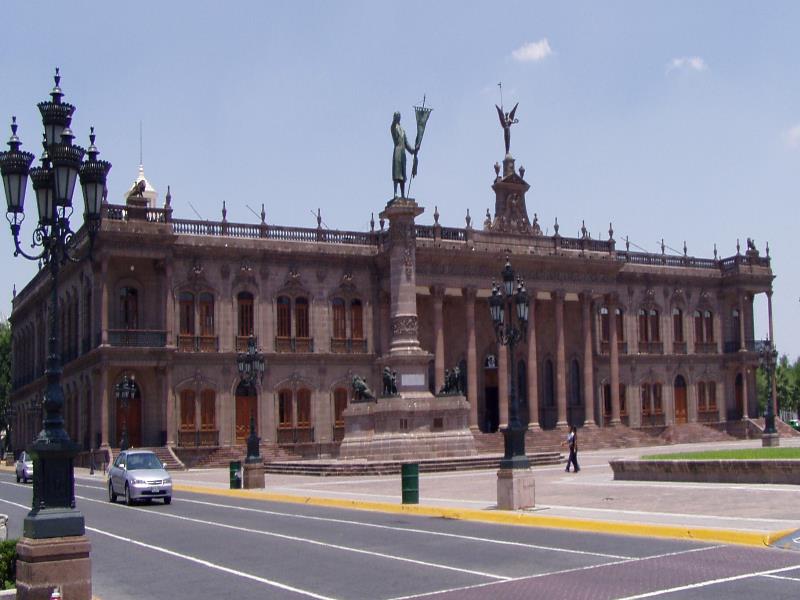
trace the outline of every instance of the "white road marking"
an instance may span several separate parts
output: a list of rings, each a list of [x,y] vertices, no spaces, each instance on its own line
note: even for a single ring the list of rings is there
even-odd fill
[[[800,578],[794,577],[790,577],[782,576],[771,574],[766,574],[768,575],[763,575],[763,577],[781,580],[786,580],[800,583]]]
[[[668,594],[677,592],[706,587],[713,585],[746,579],[761,576],[767,576],[783,572],[797,569],[800,565],[793,566],[769,570],[765,571],[748,573],[740,575],[721,578],[671,588],[667,588],[647,593],[620,598],[619,600],[635,600]]]
[[[432,531],[421,529],[392,526],[341,519],[275,511],[196,500],[181,497],[180,502],[185,503],[191,503],[226,509],[305,520],[336,523],[369,528],[391,530],[472,541],[500,545],[504,545],[537,550],[543,550],[573,554],[619,559],[626,559],[633,558],[627,556],[577,550],[571,549],[514,542],[496,539]],[[105,489],[96,486],[80,485],[76,484],[76,487],[84,487],[94,489]]]
[[[458,572],[500,580],[509,580],[511,577],[485,572],[460,568],[442,564],[423,561],[405,557],[323,542],[316,540],[283,534],[209,521],[163,512],[157,512],[135,507],[129,507],[117,504],[109,504],[107,500],[98,500],[86,497],[75,497],[93,503],[98,503],[113,507],[143,512],[146,514],[209,526],[247,533],[261,535],[295,542],[304,543],[329,549],[338,550],[401,562],[405,562],[426,567]]]
[[[1,502],[26,510],[30,510],[31,508],[32,507],[28,506],[17,503],[1,498],[0,497],[0,502]]]
[[[290,591],[298,594],[319,600],[336,600],[335,598],[318,594],[249,573],[233,569],[189,555],[176,552],[162,547],[149,544],[130,538],[92,527],[86,527],[86,530],[147,549],[192,562],[201,566],[221,571],[239,577],[251,580],[284,590]]]

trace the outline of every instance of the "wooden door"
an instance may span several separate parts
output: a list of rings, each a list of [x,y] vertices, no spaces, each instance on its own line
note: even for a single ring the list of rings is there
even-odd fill
[[[236,410],[235,435],[237,443],[244,443],[250,432],[250,420],[251,414],[256,418],[256,433],[258,429],[257,397],[254,395],[236,395]]]
[[[142,418],[142,404],[141,397],[137,392],[136,396],[127,402],[127,409],[123,408],[121,401],[117,400],[116,413],[116,419],[117,445],[120,441],[122,436],[124,422],[127,429],[128,443],[130,448],[140,447],[142,444],[142,432],[141,428]]]
[[[675,381],[674,387],[675,421],[677,424],[686,423],[688,419],[687,416],[687,390],[685,381],[682,376],[679,375]]]

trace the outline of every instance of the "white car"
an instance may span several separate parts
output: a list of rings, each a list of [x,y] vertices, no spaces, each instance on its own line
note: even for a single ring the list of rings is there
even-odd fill
[[[172,497],[172,480],[162,464],[152,451],[146,450],[128,450],[120,453],[109,470],[108,479],[108,500],[115,503],[118,496],[123,496],[127,505],[132,505],[134,501],[143,500],[150,501],[154,498],[162,498],[165,504],[170,504]]]
[[[26,483],[33,478],[33,470],[34,470],[32,457],[27,452],[23,451],[20,454],[16,462],[16,481]]]

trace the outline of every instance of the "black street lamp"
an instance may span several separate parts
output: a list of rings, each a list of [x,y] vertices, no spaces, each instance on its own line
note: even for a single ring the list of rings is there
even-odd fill
[[[84,520],[82,514],[75,509],[73,461],[80,448],[65,432],[62,411],[65,398],[61,384],[62,368],[59,339],[58,315],[59,311],[58,290],[59,272],[64,264],[90,258],[96,234],[100,227],[102,199],[105,193],[107,175],[111,167],[110,163],[96,159],[99,153],[94,144],[95,136],[92,128],[89,151],[72,144],[74,137],[70,127],[74,106],[63,102],[59,72],[56,68],[55,83],[50,100],[38,104],[45,132],[40,167],[30,168],[34,154],[20,150],[21,142],[17,135],[16,117],[12,117],[12,135],[8,143],[10,150],[0,153],[0,166],[7,203],[7,215],[15,245],[14,257],[20,255],[30,260],[43,261],[50,273],[49,331],[43,428],[28,449],[34,461],[33,493],[32,508],[24,520],[23,533],[28,538],[46,538],[84,535]],[[29,174],[35,191],[38,211],[38,226],[33,230],[31,248],[42,248],[39,254],[31,255],[22,250],[19,238],[20,228],[24,218],[24,200]],[[79,177],[83,191],[85,234],[73,232],[69,222],[73,212],[72,200],[75,184]],[[83,244],[88,233],[88,248]]]
[[[500,464],[501,469],[528,469],[530,464],[525,451],[525,435],[527,427],[522,424],[519,415],[519,396],[516,389],[515,360],[514,345],[526,337],[530,301],[522,278],[517,279],[508,259],[502,273],[502,289],[493,281],[492,286],[492,294],[489,300],[489,307],[498,343],[509,347],[510,374],[509,407],[509,424],[503,431],[505,452]],[[516,325],[513,317],[516,312]]]
[[[115,385],[115,395],[118,402],[122,409],[122,430],[119,445],[121,452],[129,448],[127,425],[129,401],[135,397],[137,390],[134,376],[124,375],[122,379]]]
[[[242,381],[250,384],[254,384],[256,380],[263,381],[263,377],[265,369],[265,363],[263,355],[260,350],[256,346],[254,337],[250,336],[248,340],[248,347],[246,352],[241,352],[237,354],[237,367]]]
[[[774,398],[773,393],[774,390],[773,381],[775,374],[778,352],[773,346],[771,340],[766,340],[761,346],[759,350],[759,359],[760,365],[766,372],[767,376],[768,396],[766,404],[764,434],[773,434],[777,433],[775,425],[775,415],[773,409]]]

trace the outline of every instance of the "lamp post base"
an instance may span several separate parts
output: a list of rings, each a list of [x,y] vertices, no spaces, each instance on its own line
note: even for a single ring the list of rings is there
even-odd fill
[[[248,459],[243,466],[243,489],[261,489],[265,488],[265,468],[262,460],[259,458],[258,462],[250,462]]]
[[[17,561],[16,598],[20,600],[48,600],[54,588],[60,586],[63,597],[76,600],[91,600],[92,596],[90,542],[87,537],[82,535],[44,539],[32,539],[28,537],[21,538],[16,547],[18,556]]]
[[[529,468],[501,468],[497,474],[497,509],[502,510],[515,510],[535,507],[535,485],[533,471]]]
[[[504,441],[504,456],[501,460],[500,465],[500,469],[528,469],[530,464],[525,451],[525,438],[526,428],[512,424],[502,430]]]
[[[780,446],[780,439],[779,434],[775,433],[770,433],[764,432],[761,439],[762,441],[762,447],[776,447]]]

